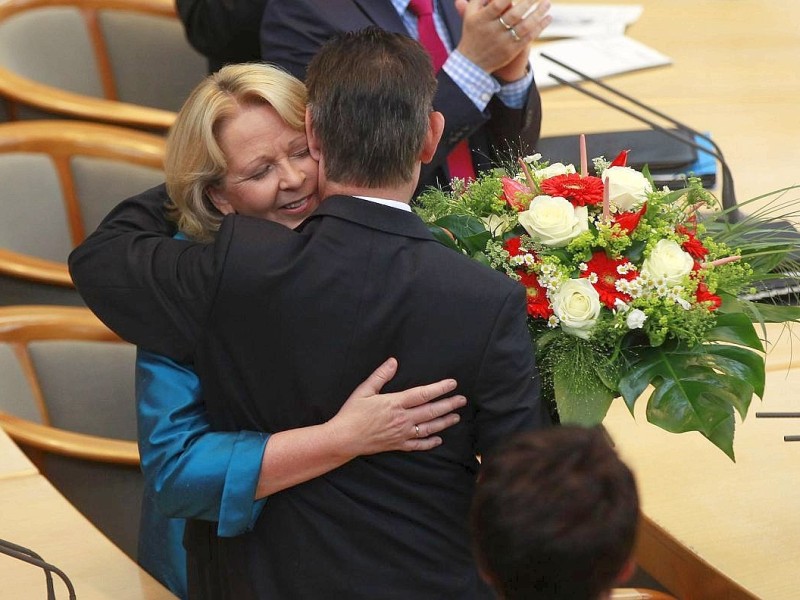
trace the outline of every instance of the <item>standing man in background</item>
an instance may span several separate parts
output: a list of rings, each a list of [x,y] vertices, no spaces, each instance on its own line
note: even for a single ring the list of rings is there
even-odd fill
[[[180,19],[183,24],[187,39],[194,48],[208,59],[208,73],[214,73],[226,64],[260,61],[259,35],[261,18],[266,0],[176,0],[176,8]]]
[[[452,177],[474,178],[478,171],[490,168],[500,159],[532,152],[538,142],[542,115],[540,98],[529,63],[530,44],[551,21],[549,0],[373,0],[267,0],[261,26],[261,52],[263,60],[282,66],[303,81],[310,60],[324,42],[335,34],[374,26],[417,39],[431,55],[439,84],[433,107],[445,116],[445,128],[438,150],[431,163],[423,166],[417,191],[429,186],[447,185]]]

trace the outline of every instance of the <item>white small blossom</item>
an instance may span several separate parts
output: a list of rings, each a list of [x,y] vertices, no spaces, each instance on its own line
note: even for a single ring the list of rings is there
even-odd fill
[[[629,329],[640,329],[643,327],[644,323],[648,317],[642,310],[638,309],[632,309],[627,317],[626,322]]]
[[[617,266],[617,272],[621,275],[625,275],[629,272],[635,269],[635,265],[629,262],[625,262]]]
[[[582,262],[578,264],[578,269],[583,272],[587,271],[589,267],[588,267],[587,263],[583,262]]]
[[[591,272],[587,278],[588,279],[590,283],[595,284],[597,283],[599,279],[598,275],[594,272]]]
[[[620,312],[625,312],[629,310],[630,306],[619,298],[615,298],[614,303],[614,309]]]
[[[691,309],[691,305],[688,301],[683,298],[679,297],[675,297],[675,302],[680,305],[682,309],[687,310],[687,311]]]
[[[560,323],[559,319],[555,315],[551,315],[548,319],[548,320],[547,324],[549,328],[556,328],[559,324]]]

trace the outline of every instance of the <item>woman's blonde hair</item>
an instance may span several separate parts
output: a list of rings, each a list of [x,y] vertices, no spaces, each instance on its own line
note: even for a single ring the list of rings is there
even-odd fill
[[[226,159],[217,141],[221,124],[236,115],[241,105],[269,104],[291,128],[304,132],[304,120],[306,101],[306,91],[302,82],[275,66],[259,63],[246,63],[226,66],[202,81],[192,92],[181,109],[167,137],[165,161],[166,188],[172,201],[171,214],[179,229],[191,239],[208,242],[220,226],[222,216],[207,196],[207,187],[221,184],[228,167]]]

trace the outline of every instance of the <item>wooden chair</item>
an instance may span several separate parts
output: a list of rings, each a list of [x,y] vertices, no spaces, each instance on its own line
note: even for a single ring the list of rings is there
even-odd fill
[[[207,72],[206,60],[189,45],[171,0],[0,0],[0,95],[6,99],[8,120],[35,118],[51,115],[164,131],[170,126],[187,95]]]
[[[164,139],[159,136],[114,126],[73,121],[27,121],[0,124],[0,202],[4,208],[0,225],[0,305],[31,303],[80,304],[67,271],[66,260],[68,255],[118,202],[163,181]]]
[[[26,452],[55,487],[92,522],[131,557],[135,559],[143,482],[136,442],[135,402],[133,385],[135,349],[115,336],[85,307],[24,306],[20,307],[0,307],[0,425]]]

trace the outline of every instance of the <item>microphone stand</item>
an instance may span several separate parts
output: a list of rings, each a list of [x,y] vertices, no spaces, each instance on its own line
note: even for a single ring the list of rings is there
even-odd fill
[[[0,539],[0,553],[38,567],[44,570],[46,579],[47,593],[47,600],[56,600],[52,576],[52,572],[60,577],[67,588],[69,596],[69,600],[76,600],[76,594],[72,583],[63,571],[51,564],[43,560],[41,556],[31,550],[8,541]]]
[[[679,141],[689,146],[713,156],[720,164],[722,173],[721,196],[722,205],[726,212],[726,219],[732,223],[739,222],[744,218],[736,204],[733,177],[729,167],[718,144],[707,135],[694,129],[626,94],[542,52],[541,57],[575,74],[583,80],[592,83],[613,94],[674,125],[679,129],[686,132],[692,136],[700,137],[711,145],[713,150],[658,124],[654,121],[565,79],[553,73],[548,73],[554,80],[598,101],[647,125],[652,129]]]

